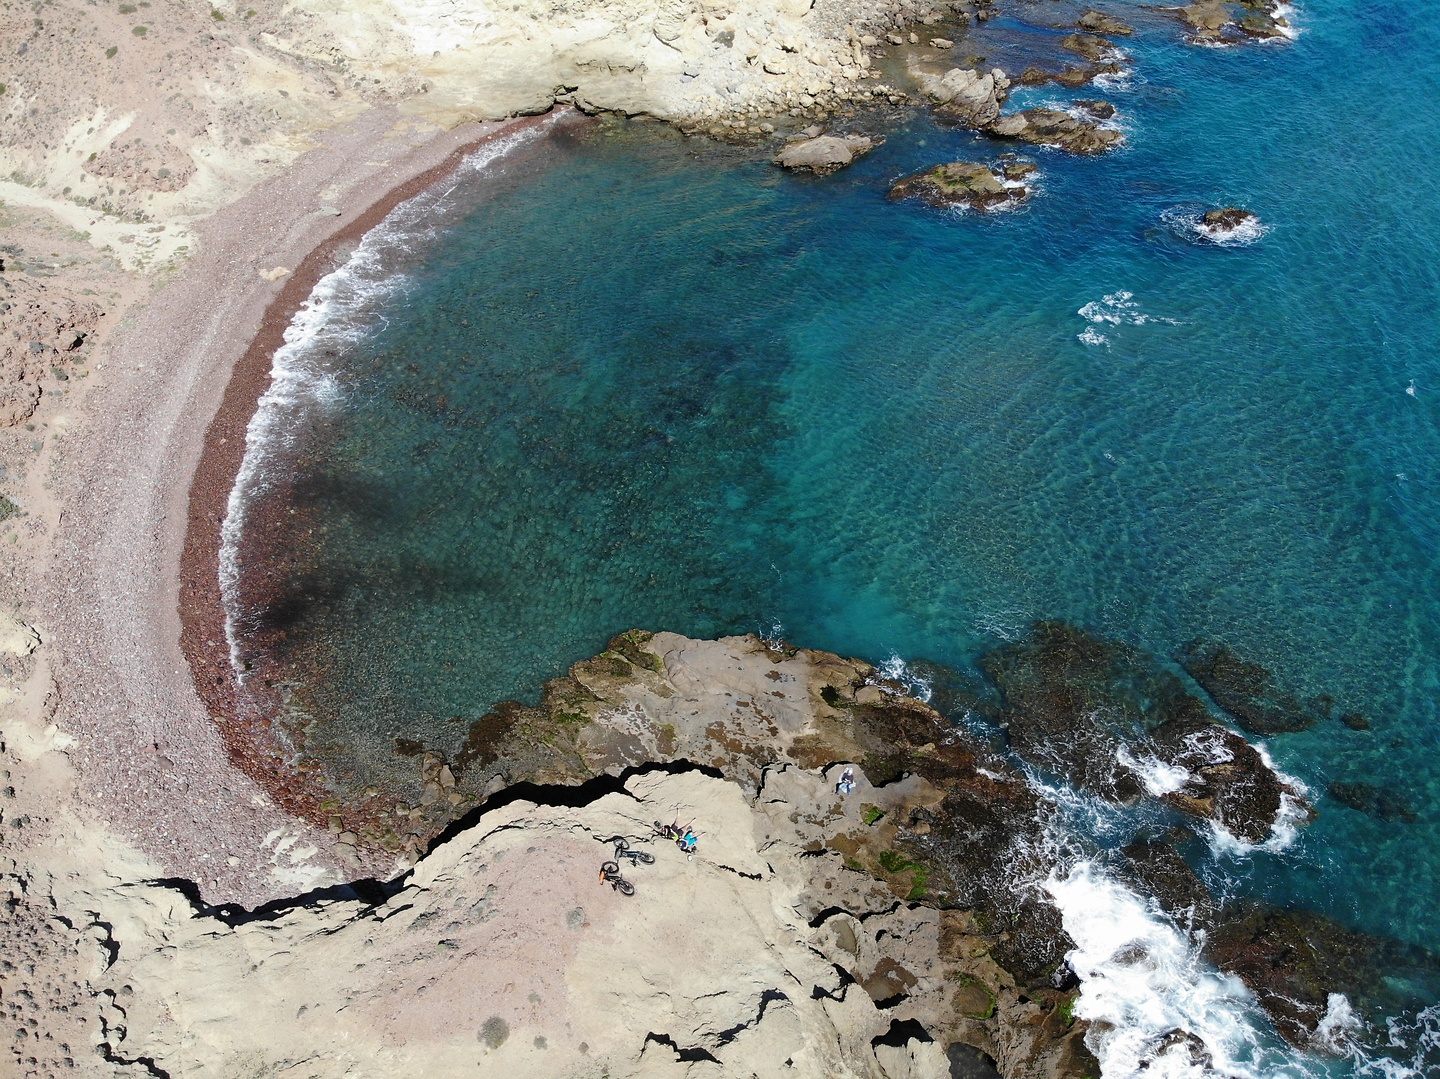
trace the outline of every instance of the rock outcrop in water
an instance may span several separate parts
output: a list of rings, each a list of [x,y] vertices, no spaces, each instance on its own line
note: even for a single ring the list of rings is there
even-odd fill
[[[918,70],[912,72],[933,105],[933,115],[941,122],[977,129],[999,137],[1052,146],[1085,155],[1099,154],[1124,140],[1120,131],[1102,126],[1096,116],[1080,117],[1049,108],[1029,108],[1013,114],[1002,114],[1001,107],[1007,99],[1011,81],[998,67],[987,73],[965,68],[954,68],[939,76]],[[1041,82],[1051,78],[1073,87],[1083,84],[1102,70],[1091,65],[1072,80],[1064,73],[1054,75],[1028,68],[1021,82]],[[1109,43],[1089,35],[1071,35],[1075,48],[1090,52],[1098,48],[1093,42]]]
[[[1123,135],[1118,129],[1104,127],[1097,119],[1077,117],[1059,110],[1037,107],[1002,116],[987,126],[986,130],[991,134],[1034,144],[1054,146],[1081,155],[1094,155],[1102,153],[1123,142]]]
[[[1092,9],[1082,13],[1075,25],[1084,30],[1094,34],[1108,34],[1114,36],[1129,36],[1133,34],[1133,28],[1112,16]]]
[[[1298,1047],[1333,1052],[1333,1046],[1316,1043],[1317,1029],[1330,1010],[1332,994],[1343,994],[1360,1016],[1390,1016],[1429,1002],[1440,989],[1440,958],[1414,947],[1354,930],[1314,911],[1278,909],[1248,900],[1227,907],[1216,900],[1182,856],[1168,842],[1152,841],[1135,843],[1123,849],[1131,879],[1155,898],[1177,925],[1203,946],[1204,955],[1216,966],[1239,977],[1255,995],[1287,1041]]]
[[[989,653],[978,662],[999,688],[1004,701],[1000,719],[1006,725],[1012,749],[1023,758],[1058,775],[1077,788],[1123,804],[1154,796],[1185,814],[1212,821],[1247,843],[1267,840],[1284,810],[1299,814],[1304,803],[1298,791],[1291,790],[1243,738],[1211,719],[1200,701],[1186,692],[1177,675],[1160,667],[1152,657],[1124,643],[1099,639],[1066,622],[1038,622],[1027,639]]]
[[[1004,72],[997,68],[985,73],[973,69],[955,68],[941,76],[919,73],[918,77],[923,90],[935,106],[935,114],[943,120],[968,127],[983,128],[999,117],[1001,104],[1006,100],[1009,81]]]
[[[936,166],[897,181],[891,187],[888,197],[893,200],[918,197],[934,206],[941,207],[960,205],[979,210],[987,210],[1025,199],[1029,192],[1018,180],[1034,171],[1034,166],[1017,163],[997,170],[983,164],[970,162],[955,162]]]
[[[1284,38],[1289,30],[1288,20],[1279,12],[1282,5],[1276,0],[1243,0],[1235,4],[1219,0],[1200,0],[1187,6],[1161,9],[1177,18],[1190,29],[1189,41],[1202,45],[1235,45],[1247,40]]]
[[[786,144],[772,160],[774,164],[792,171],[806,171],[819,175],[826,175],[848,166],[883,142],[883,138],[851,134],[842,136],[822,135],[797,138]]]

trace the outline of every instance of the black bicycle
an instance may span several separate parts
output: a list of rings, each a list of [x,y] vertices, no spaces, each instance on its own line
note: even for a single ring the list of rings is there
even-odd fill
[[[613,861],[605,861],[601,866],[599,878],[600,883],[610,883],[613,889],[626,896],[633,896],[635,892],[634,886],[620,875],[618,862]]]
[[[628,859],[632,867],[638,864],[654,864],[655,860],[654,856],[648,852],[631,848],[628,837],[617,835],[599,841],[613,844],[614,852],[614,859],[617,863],[624,859]]]

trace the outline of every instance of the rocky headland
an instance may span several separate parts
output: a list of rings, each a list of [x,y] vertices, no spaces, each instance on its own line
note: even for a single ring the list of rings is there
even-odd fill
[[[984,659],[992,694],[937,671],[939,701],[983,717],[1005,733],[999,743],[977,737],[863,662],[747,636],[709,642],[632,630],[546,688],[541,706],[507,705],[476,723],[459,752],[421,756],[422,798],[332,822],[332,842],[344,859],[356,845],[401,845],[414,863],[392,879],[337,882],[254,908],[205,900],[195,883],[144,876],[142,865],[118,860],[104,879],[76,874],[39,880],[10,862],[12,925],[48,918],[68,926],[61,938],[79,978],[60,986],[31,961],[9,995],[11,1018],[23,1026],[60,992],[83,1022],[66,1054],[98,1054],[116,1074],[201,1075],[216,1060],[242,1060],[263,1075],[343,1076],[357,1064],[428,1071],[505,1068],[533,1075],[793,1074],[891,1079],[952,1076],[1069,1077],[1095,1076],[1106,1030],[1084,1020],[1064,913],[1038,884],[1067,872],[1068,858],[1052,840],[1054,808],[1018,764],[1025,761],[1107,801],[1159,800],[1177,812],[1173,833],[1126,847],[1123,873],[1200,943],[1214,963],[1244,980],[1292,1043],[1309,1046],[1334,991],[1364,1004],[1385,993],[1381,969],[1434,977],[1432,957],[1355,933],[1317,915],[1213,898],[1179,852],[1185,834],[1216,827],[1253,842],[1308,811],[1302,796],[1155,659],[1055,621]],[[617,835],[655,860],[621,869],[636,891],[627,897],[597,878]],[[656,832],[674,822],[700,833],[693,857]],[[54,933],[12,945],[31,957]]]

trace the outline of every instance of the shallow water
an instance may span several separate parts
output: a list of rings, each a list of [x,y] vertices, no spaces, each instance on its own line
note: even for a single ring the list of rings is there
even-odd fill
[[[535,700],[539,685],[631,625],[704,636],[760,630],[879,662],[892,655],[963,666],[1040,617],[1063,617],[1166,656],[1196,634],[1220,635],[1302,694],[1326,693],[1372,720],[1368,734],[1331,723],[1269,740],[1270,754],[1316,793],[1321,815],[1283,852],[1216,852],[1203,863],[1212,883],[1327,912],[1356,927],[1440,948],[1440,754],[1440,496],[1440,359],[1436,359],[1440,144],[1424,104],[1440,99],[1440,33],[1411,6],[1343,1],[1300,10],[1297,42],[1228,50],[1189,48],[1160,23],[1124,43],[1136,72],[1103,95],[1118,105],[1129,145],[1098,160],[1039,150],[1040,190],[1020,211],[986,216],[886,202],[894,178],[944,160],[988,160],[1008,148],[907,115],[876,153],[822,181],[782,176],[757,155],[700,145],[649,124],[600,125],[521,148],[376,242],[371,299],[327,358],[308,336],[293,361],[322,391],[278,459],[299,468],[293,504],[312,523],[286,610],[285,665],[321,719],[310,744],[348,784],[385,780],[398,736],[452,749],[468,722],[505,697]],[[1382,782],[1412,803],[1415,822],[1379,822],[1322,795],[1335,779]],[[1260,214],[1266,229],[1247,245],[1207,244],[1192,227],[1202,209],[1236,202]],[[1060,92],[1025,90],[1015,104],[1067,101]]]

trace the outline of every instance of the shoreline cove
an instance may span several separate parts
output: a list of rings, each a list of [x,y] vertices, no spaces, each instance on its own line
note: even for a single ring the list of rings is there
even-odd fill
[[[170,9],[38,6],[0,86],[0,488],[0,576],[11,583],[0,625],[0,1011],[10,1022],[0,1074],[26,1079],[352,1079],[361,1075],[862,1079],[1422,1079],[1440,1070],[1440,680],[1437,632],[1440,444],[1427,253],[1440,245],[1440,138],[1388,84],[1440,88],[1440,25],[1397,9],[1218,0],[1167,8],[991,0],[719,0],[687,9],[638,0],[541,7],[256,4]],[[1377,129],[1407,155],[1400,172],[1365,159]]]
[[[180,562],[180,644],[207,712],[221,732],[232,763],[254,777],[288,813],[324,825],[323,793],[312,788],[301,773],[279,767],[288,750],[272,736],[268,715],[239,696],[244,671],[237,667],[226,602],[222,557],[227,522],[236,509],[236,495],[247,456],[258,449],[248,439],[248,431],[273,383],[275,356],[287,344],[286,335],[324,277],[343,271],[352,251],[401,206],[428,193],[463,167],[471,156],[492,143],[527,131],[545,132],[556,124],[584,122],[575,112],[563,111],[511,121],[451,151],[442,162],[392,188],[306,255],[267,308],[258,334],[232,369],[222,402],[207,430],[189,491],[189,520]]]

